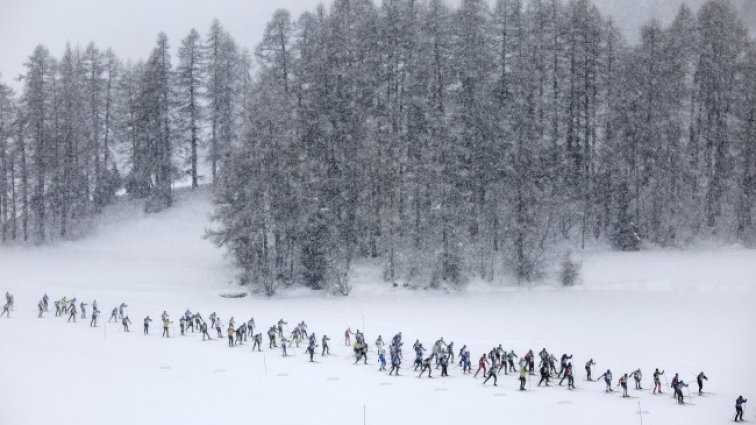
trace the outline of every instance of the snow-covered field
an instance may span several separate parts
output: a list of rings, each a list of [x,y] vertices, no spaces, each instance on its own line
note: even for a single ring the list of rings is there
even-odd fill
[[[269,299],[257,297],[230,299],[217,296],[228,289],[234,272],[220,250],[201,238],[211,209],[206,193],[180,195],[176,209],[146,217],[135,205],[124,202],[106,215],[108,223],[87,239],[40,248],[0,247],[1,290],[15,293],[17,307],[10,319],[0,319],[0,425],[73,424],[359,424],[492,423],[537,424],[639,424],[638,407],[641,402],[644,424],[714,424],[732,421],[736,396],[756,397],[756,337],[756,251],[739,249],[626,253],[591,253],[584,255],[583,284],[567,291],[547,284],[525,288],[486,288],[478,284],[461,293],[389,290],[380,281],[378,268],[363,267],[355,277],[357,289],[347,298],[297,291]],[[378,373],[374,354],[368,366],[352,364],[351,350],[342,344],[346,327],[364,329],[371,344],[380,333],[386,340],[401,330],[405,338],[405,365],[410,366],[413,356],[409,347],[417,337],[428,347],[439,337],[470,346],[474,365],[482,351],[499,344],[520,354],[545,347],[559,356],[564,352],[574,354],[577,391],[555,386],[520,392],[514,376],[500,376],[499,387],[486,386],[453,367],[448,378],[419,379],[406,367],[399,378]],[[176,319],[187,307],[206,316],[215,310],[226,324],[231,315],[239,321],[254,316],[261,332],[282,317],[292,324],[304,319],[312,332],[330,335],[333,355],[308,363],[302,349],[284,359],[278,350],[252,353],[248,344],[230,349],[224,340],[203,342],[198,334],[161,339],[157,319],[151,336],[141,335],[141,319],[148,314],[155,320],[165,309]],[[707,396],[690,398],[691,405],[679,407],[669,395],[654,396],[648,391],[630,391],[632,399],[621,399],[619,392],[605,395],[603,383],[583,381],[583,366],[589,357],[596,359],[595,375],[610,367],[616,378],[639,367],[644,371],[644,387],[650,388],[653,367],[665,368],[667,380],[677,371],[686,381],[702,370],[708,375]],[[125,300],[134,325],[128,334],[113,324],[93,329],[84,321],[72,324],[49,313],[42,319],[36,318],[36,303],[46,291],[53,300],[65,296],[98,301],[105,320],[113,307]],[[754,421],[753,409],[746,408],[747,420]]]

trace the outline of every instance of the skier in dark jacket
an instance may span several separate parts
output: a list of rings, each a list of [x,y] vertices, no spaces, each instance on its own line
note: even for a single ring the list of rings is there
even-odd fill
[[[545,386],[549,387],[550,368],[548,362],[542,362],[540,369],[540,372],[541,378],[537,386],[541,386],[541,384],[545,382]]]
[[[252,351],[254,351],[256,346],[258,352],[261,351],[261,346],[262,334],[260,333],[258,333],[254,335],[253,342]]]
[[[745,400],[741,394],[736,401],[736,415],[734,421],[737,422],[743,421],[743,404],[747,402],[747,398]]]
[[[495,364],[492,364],[488,372],[488,374],[486,378],[483,382],[484,386],[488,381],[489,379],[493,378],[494,380],[493,386],[497,386],[499,365],[494,363]]]
[[[117,323],[118,317],[118,307],[114,307],[111,313],[111,315],[108,321],[109,324],[112,321]]]
[[[207,323],[203,320],[200,324],[200,331],[202,334],[202,340],[212,340],[208,332],[208,327]]]
[[[697,375],[698,393],[700,395],[702,395],[703,381],[708,379],[704,373],[705,372],[701,372]]]
[[[314,361],[313,357],[315,352],[315,348],[319,345],[316,344],[315,332],[310,335],[308,346],[306,350],[306,351],[309,355],[310,359],[309,362],[314,362]]]
[[[149,316],[146,316],[144,320],[143,329],[144,335],[148,335],[149,333],[149,327],[152,320]]]
[[[126,316],[122,319],[122,323],[124,330],[124,332],[129,332],[129,326],[131,323],[131,322],[128,316]]]
[[[395,372],[396,372],[396,376],[400,376],[398,374],[400,368],[401,362],[401,358],[398,352],[393,352],[391,358],[391,369],[389,373],[389,375],[390,375]]]
[[[418,377],[422,377],[422,375],[427,369],[428,373],[428,378],[432,378],[431,372],[432,368],[431,369],[431,364],[433,357],[429,356],[422,361],[420,375],[419,373]]]
[[[186,320],[184,316],[181,316],[179,320],[179,323],[180,333],[182,336],[185,335],[186,327]]]
[[[613,392],[613,390],[611,386],[612,384],[612,375],[611,370],[607,369],[608,370],[597,379],[599,380],[603,378],[606,384],[606,388],[605,392]]]
[[[326,354],[330,355],[330,351],[329,349],[328,342],[330,339],[324,334],[321,340],[322,349],[321,356],[325,356]]]
[[[75,323],[76,322],[76,318],[77,312],[76,305],[73,303],[72,302],[69,313],[69,317],[67,321],[70,322],[72,319]]]
[[[95,305],[94,307],[93,305],[93,310],[91,315],[90,326],[91,327],[97,327],[97,321],[99,317],[100,312]]]
[[[269,348],[271,349],[275,347],[277,347],[276,342],[276,340],[277,330],[275,326],[270,326],[272,327],[268,330],[269,344]]]
[[[619,378],[618,384],[622,389],[623,392],[622,397],[625,398],[629,397],[627,387],[628,375],[626,372],[624,375]]]
[[[656,368],[653,375],[654,385],[653,394],[657,393],[662,394],[660,378],[660,376],[664,374],[664,370],[660,372],[658,368]]]
[[[591,366],[594,366],[596,363],[592,360],[594,359],[590,359],[585,365],[586,374],[587,378],[587,381],[592,381],[591,374]]]
[[[572,359],[573,355],[567,355],[566,353],[561,356],[560,361],[560,369],[557,375],[557,377],[561,377],[565,371],[568,362]]]
[[[418,341],[417,340],[413,346],[416,355],[414,363],[414,370],[417,372],[418,368],[422,367],[423,359],[423,354],[425,350],[422,344]]]
[[[442,354],[440,360],[441,372],[441,376],[444,377],[448,376],[448,372],[449,356],[446,354]]]
[[[514,358],[518,357],[513,350],[509,350],[511,351],[506,355],[508,364],[509,366],[509,371],[512,372],[516,372],[515,366],[514,363]]]

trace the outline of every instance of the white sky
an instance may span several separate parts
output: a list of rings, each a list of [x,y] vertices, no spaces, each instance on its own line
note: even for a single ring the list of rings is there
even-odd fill
[[[160,31],[166,32],[174,49],[193,26],[204,35],[213,18],[218,18],[241,46],[253,48],[260,38],[265,25],[277,8],[288,8],[295,17],[305,10],[311,10],[322,0],[0,0],[0,74],[2,81],[17,86],[13,79],[23,71],[23,64],[36,45],[42,43],[58,58],[68,41],[83,48],[91,39],[101,48],[112,47],[122,59],[141,59],[148,55]],[[682,0],[594,0],[604,14],[611,14],[628,39],[637,40],[637,27],[654,15],[665,23],[673,18]],[[756,0],[733,0],[750,26],[754,35],[756,26]],[[689,0],[688,4],[696,10],[705,0]],[[446,0],[455,5],[460,0]]]

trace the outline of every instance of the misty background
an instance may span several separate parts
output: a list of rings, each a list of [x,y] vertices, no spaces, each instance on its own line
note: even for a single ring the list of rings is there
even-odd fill
[[[15,79],[23,70],[23,64],[36,45],[43,44],[56,56],[63,52],[66,42],[83,47],[90,41],[95,41],[99,47],[112,47],[122,59],[135,61],[148,55],[159,32],[164,31],[174,47],[193,27],[203,33],[214,18],[218,18],[227,31],[244,47],[252,48],[260,41],[264,28],[276,9],[286,8],[295,16],[316,6],[322,0],[253,0],[249,1],[227,0],[131,0],[127,1],[77,0],[0,0],[0,74],[5,82],[18,90],[19,84]],[[664,24],[671,22],[683,0],[594,0],[602,13],[611,15],[629,42],[634,43],[639,40],[639,27],[654,16]],[[756,0],[731,0],[732,4],[741,12],[740,17],[753,34],[756,30]],[[696,12],[704,0],[689,0],[685,2]],[[448,5],[456,5],[460,0],[447,0]]]

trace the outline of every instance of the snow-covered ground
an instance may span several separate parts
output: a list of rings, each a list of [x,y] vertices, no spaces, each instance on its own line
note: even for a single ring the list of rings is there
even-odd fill
[[[639,424],[638,403],[642,405],[644,424],[714,424],[732,421],[736,396],[756,397],[756,340],[753,333],[756,316],[756,251],[740,249],[625,253],[590,252],[583,257],[583,285],[567,290],[548,285],[519,288],[493,288],[474,285],[463,292],[445,293],[388,289],[380,280],[378,268],[363,267],[355,277],[356,289],[348,298],[296,291],[269,299],[257,297],[230,299],[217,296],[230,289],[233,271],[222,252],[202,237],[211,208],[208,193],[180,194],[176,208],[146,217],[135,204],[123,202],[107,213],[105,223],[86,239],[41,248],[0,247],[1,290],[16,294],[16,310],[10,319],[0,319],[0,425],[75,424],[345,424],[506,423],[527,424]],[[409,347],[417,337],[428,347],[440,336],[471,348],[474,366],[482,351],[499,344],[520,354],[545,347],[556,354],[574,353],[577,391],[555,386],[518,392],[515,376],[501,376],[497,389],[451,368],[449,378],[418,379],[409,369],[413,356]],[[312,331],[332,337],[332,355],[309,364],[301,348],[285,359],[278,350],[252,353],[248,344],[230,349],[224,341],[202,342],[198,334],[162,339],[157,319],[149,336],[141,335],[141,319],[148,314],[155,320],[165,309],[176,319],[187,307],[206,316],[215,310],[226,324],[230,315],[241,321],[254,316],[261,331],[284,317],[291,324],[305,319]],[[707,396],[690,398],[693,405],[679,407],[670,396],[652,396],[649,390],[629,392],[636,398],[622,399],[619,393],[605,394],[603,384],[583,381],[583,366],[590,356],[596,360],[595,375],[610,367],[615,377],[640,367],[644,373],[644,388],[650,388],[653,367],[665,368],[668,381],[676,371],[687,381],[702,369],[708,375]],[[125,300],[134,325],[128,334],[113,324],[92,329],[83,321],[73,324],[49,314],[37,320],[35,305],[45,291],[54,300],[65,295],[99,303],[105,320],[114,306]],[[405,363],[400,378],[378,373],[373,354],[369,366],[354,365],[351,350],[342,344],[346,327],[365,330],[370,343],[380,334],[387,340],[401,329],[405,338]],[[746,411],[748,419],[754,421],[753,408]]]

